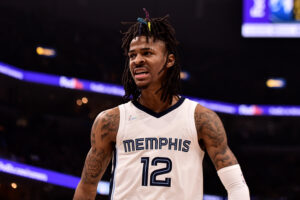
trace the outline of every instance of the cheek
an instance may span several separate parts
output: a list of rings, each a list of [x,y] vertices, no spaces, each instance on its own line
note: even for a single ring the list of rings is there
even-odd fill
[[[132,68],[133,70],[132,63],[129,61],[128,67],[130,71],[131,75],[132,73]]]

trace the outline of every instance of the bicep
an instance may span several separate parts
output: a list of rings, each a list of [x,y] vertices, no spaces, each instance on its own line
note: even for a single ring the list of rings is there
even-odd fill
[[[84,168],[82,174],[82,182],[88,184],[97,185],[99,181],[103,175],[112,157],[113,147],[113,142],[114,144],[119,121],[118,122],[119,116],[117,110],[113,110],[109,112],[104,112],[99,115],[96,119],[92,127],[91,134],[91,147],[88,153],[85,161]]]
[[[222,123],[220,119],[215,112],[205,108],[198,105],[195,112],[195,121],[197,129],[199,139],[203,140],[204,145],[216,169],[218,170],[224,167],[232,165],[238,163],[235,157],[230,149],[227,144],[227,139],[225,131]]]

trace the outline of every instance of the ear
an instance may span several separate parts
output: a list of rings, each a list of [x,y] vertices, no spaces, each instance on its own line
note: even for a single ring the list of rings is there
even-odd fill
[[[175,55],[173,54],[169,54],[167,59],[167,63],[166,67],[169,68],[173,66],[174,66],[175,62]]]

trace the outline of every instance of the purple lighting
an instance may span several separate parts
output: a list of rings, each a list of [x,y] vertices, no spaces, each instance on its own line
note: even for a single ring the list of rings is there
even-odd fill
[[[44,169],[27,165],[7,160],[3,159],[0,159],[0,172],[2,172],[31,179],[44,182],[61,186],[69,188],[74,189],[76,188],[81,178],[73,176],[60,173],[49,170]],[[109,182],[106,182],[103,181],[99,182],[97,190],[99,194],[108,195],[109,193]]]
[[[98,93],[116,96],[124,96],[124,91],[123,87],[119,85],[103,83],[75,78],[62,76],[51,75],[43,73],[21,70],[17,68],[0,62],[0,73],[23,81],[55,86],[58,87],[81,90]],[[268,105],[241,105],[222,102],[210,100],[206,100],[193,97],[187,97],[196,101],[200,104],[208,108],[217,112],[235,115],[263,116],[300,116],[300,105],[294,106]]]
[[[252,37],[269,38],[267,37],[276,38],[300,38],[300,24],[295,14],[298,10],[296,5],[293,0],[275,0],[277,1],[269,0],[243,0],[243,13],[242,36],[245,37]]]

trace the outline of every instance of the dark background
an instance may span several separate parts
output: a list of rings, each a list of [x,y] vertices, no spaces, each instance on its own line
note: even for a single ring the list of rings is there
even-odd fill
[[[267,104],[300,105],[299,85],[299,39],[246,39],[241,37],[242,9],[242,1],[235,0],[147,1],[140,1],[52,0],[38,1],[0,0],[0,61],[13,65],[22,69],[81,78],[103,82],[121,84],[121,76],[124,64],[124,57],[121,48],[121,31],[127,30],[120,21],[135,21],[137,17],[144,17],[142,7],[148,8],[151,18],[170,14],[172,23],[176,29],[180,47],[182,69],[190,74],[190,79],[183,82],[183,94],[190,96],[241,104]],[[22,82],[0,75],[0,157],[73,175],[80,176],[84,160],[90,144],[89,137],[90,128],[95,117],[99,112],[122,103],[122,98],[86,92],[57,88]],[[230,146],[240,162],[253,199],[300,199],[299,169],[300,165],[299,128],[299,117],[248,117],[219,114],[227,131]],[[64,188],[7,175],[0,173],[0,199],[71,199],[74,191]],[[205,193],[225,196],[226,192],[219,180],[209,159],[206,156],[204,164],[204,185]],[[265,82],[269,77],[284,77],[287,82],[287,88],[276,90],[267,88]],[[39,57],[35,51],[39,45],[55,48],[58,55],[54,58]],[[76,106],[76,99],[87,96],[90,102],[83,106]],[[18,189],[12,191],[8,184],[14,181],[20,183]],[[105,173],[104,180],[109,180],[109,173]]]

